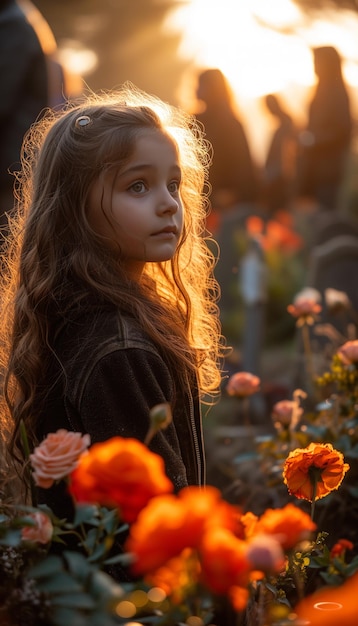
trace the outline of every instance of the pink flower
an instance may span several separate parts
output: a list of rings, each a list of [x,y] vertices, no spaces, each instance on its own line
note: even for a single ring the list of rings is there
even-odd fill
[[[297,325],[308,324],[313,324],[317,315],[321,312],[322,308],[319,302],[321,298],[320,293],[316,290],[312,288],[307,288],[299,292],[294,299],[293,303],[288,306],[287,310],[293,317],[298,318]]]
[[[348,365],[353,364],[358,364],[358,340],[354,340],[352,341],[348,341],[340,347],[337,353],[340,358],[344,364]]]
[[[90,444],[90,437],[88,434],[84,435],[78,432],[71,432],[64,429],[60,429],[55,433],[51,433],[43,440],[39,446],[35,448],[34,453],[30,455],[30,459],[33,470],[33,478],[37,486],[44,488],[48,488],[52,486],[54,482],[66,477],[76,466],[79,458]]]
[[[293,392],[293,400],[283,400],[276,403],[273,407],[271,416],[274,422],[276,427],[290,427],[290,429],[294,429],[299,421],[303,413],[303,408],[299,406],[300,398],[304,398],[308,395],[302,390],[298,389]]]
[[[325,299],[327,306],[333,313],[338,312],[342,310],[351,310],[352,306],[347,294],[345,292],[341,291],[331,288],[327,288],[324,293]]]
[[[260,385],[260,378],[250,373],[246,372],[238,372],[231,376],[228,382],[226,389],[228,394],[232,396],[243,397],[249,396],[259,391]]]
[[[44,513],[40,511],[34,513],[30,513],[27,517],[31,518],[35,524],[34,526],[27,526],[22,528],[21,535],[23,540],[26,541],[36,542],[44,544],[48,543],[51,540],[53,532],[53,526],[51,521],[49,517]]]
[[[285,563],[285,556],[281,545],[278,540],[271,536],[266,534],[262,534],[253,537],[248,546],[246,555],[254,569],[266,572],[281,572]]]
[[[278,423],[284,426],[289,426],[291,422],[293,410],[294,410],[296,406],[296,402],[289,400],[283,400],[278,402],[273,406],[272,413],[272,418],[275,423]],[[301,414],[304,411],[300,408]]]

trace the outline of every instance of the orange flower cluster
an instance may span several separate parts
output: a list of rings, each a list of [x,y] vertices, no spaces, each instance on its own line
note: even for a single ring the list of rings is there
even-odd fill
[[[259,519],[254,528],[255,533],[269,534],[277,537],[284,549],[288,550],[293,548],[299,542],[308,538],[311,533],[316,529],[316,525],[308,514],[302,511],[297,507],[290,503],[281,509],[267,509]]]
[[[309,501],[320,499],[339,487],[346,473],[349,469],[349,465],[344,462],[344,457],[339,451],[335,450],[331,444],[312,443],[305,449],[298,448],[290,453],[285,462],[283,472],[283,477],[290,494],[300,499],[305,499]]]
[[[347,550],[352,550],[354,546],[352,542],[346,539],[342,538],[337,541],[332,548],[330,552],[330,554],[332,558],[345,556],[344,555],[346,551]]]
[[[293,230],[292,225],[292,218],[287,214],[280,213],[282,215],[277,215],[275,220],[269,220],[265,223],[259,216],[251,216],[246,221],[246,227],[248,234],[255,237],[259,236],[263,249],[266,251],[276,250],[282,252],[293,254],[302,248],[303,244],[302,237]]]
[[[242,610],[246,605],[250,580],[264,577],[264,571],[281,571],[284,561],[283,546],[292,546],[316,528],[308,515],[291,504],[282,509],[268,511],[260,518],[251,513],[242,515],[239,510],[222,499],[219,490],[209,486],[204,490],[197,487],[187,487],[175,495],[167,495],[155,498],[142,511],[131,528],[125,549],[134,556],[133,573],[137,575],[145,575],[149,581],[177,596],[181,581],[193,580],[193,574],[197,582],[204,583],[214,594],[228,595],[236,610]],[[190,566],[190,573],[185,563],[186,559]],[[172,566],[176,572],[176,576],[170,571]]]
[[[70,492],[76,501],[118,507],[123,520],[130,523],[136,519],[139,513],[153,497],[174,491],[173,485],[166,475],[163,458],[153,453],[142,443],[138,440],[129,438],[114,437],[102,443],[94,444],[87,453],[81,457],[77,466],[70,476]]]
[[[344,584],[336,588],[332,587],[325,588],[306,598],[295,608],[295,612],[300,620],[312,626],[353,626],[357,626],[357,606],[358,584],[358,574],[356,573],[349,578]]]

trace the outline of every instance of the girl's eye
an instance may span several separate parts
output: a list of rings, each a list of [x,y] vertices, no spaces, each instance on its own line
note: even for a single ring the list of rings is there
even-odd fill
[[[143,193],[146,189],[145,184],[141,181],[137,181],[130,186],[130,190],[136,193]]]
[[[168,186],[168,189],[170,193],[176,193],[179,191],[180,183],[179,181],[171,181]]]

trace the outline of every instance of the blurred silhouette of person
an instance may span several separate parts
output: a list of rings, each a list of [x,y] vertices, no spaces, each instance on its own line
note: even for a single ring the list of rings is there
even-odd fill
[[[297,135],[297,130],[290,115],[284,109],[280,101],[277,96],[273,94],[269,94],[264,99],[264,104],[271,115],[277,120],[278,124],[273,133],[268,149],[263,169],[262,194],[263,205],[270,216],[277,211],[289,208],[293,193],[293,185],[296,175]]]
[[[57,48],[53,33],[46,21],[34,5],[27,0],[19,2],[15,0],[0,0],[0,83],[1,87],[0,110],[0,134],[1,138],[0,157],[0,230],[6,237],[7,225],[7,214],[13,208],[14,198],[13,191],[15,179],[14,173],[20,169],[20,152],[24,136],[30,127],[47,107],[58,107],[66,102],[66,76],[63,68],[56,58]]]
[[[298,182],[297,191],[299,196],[312,198],[320,208],[335,209],[338,203],[340,190],[344,177],[347,160],[349,155],[352,131],[352,119],[348,92],[342,74],[342,63],[340,55],[334,47],[325,46],[313,49],[314,68],[317,78],[317,85],[311,102],[309,106],[307,128],[299,134],[300,147]]]
[[[232,101],[232,95],[225,77],[219,69],[208,69],[199,74],[197,88],[197,99],[205,105],[204,111],[196,113],[196,119],[203,124],[206,136],[213,148],[213,155],[209,173],[209,180],[211,187],[211,194],[210,198],[212,210],[222,213],[231,209],[242,203],[254,203],[257,198],[257,185],[256,172],[244,128],[234,111]]]

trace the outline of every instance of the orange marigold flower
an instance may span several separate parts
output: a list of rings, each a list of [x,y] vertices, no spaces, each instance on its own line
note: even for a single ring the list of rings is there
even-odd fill
[[[339,348],[337,353],[340,358],[344,364],[348,365],[353,364],[358,364],[358,340],[354,340],[352,341],[348,341]]]
[[[314,594],[306,598],[295,607],[295,612],[300,620],[306,620],[310,626],[342,626],[357,626],[357,606],[358,584],[358,573],[355,573],[340,586],[336,587],[326,587]]]
[[[344,460],[342,453],[334,449],[331,444],[312,443],[305,449],[298,448],[290,453],[285,462],[283,472],[283,477],[290,494],[298,498],[310,501],[322,498],[339,487],[350,466]],[[316,481],[316,492],[314,495],[314,485]]]
[[[290,503],[284,507],[279,509],[267,509],[259,519],[255,528],[255,534],[267,534],[275,536],[281,544],[284,549],[288,549],[292,548],[300,541],[307,538],[316,528],[316,524],[311,519],[309,515],[294,505]]]
[[[233,586],[245,587],[249,583],[252,566],[247,555],[247,543],[237,537],[231,532],[224,528],[217,527],[211,529],[203,535],[200,547],[200,558],[202,569],[202,575],[204,583],[215,593],[220,594],[227,594]]]
[[[243,532],[242,537],[248,539],[254,535],[256,526],[259,518],[255,514],[251,512],[247,512],[240,517],[240,523],[243,528]]]
[[[94,444],[86,455],[82,456],[77,467],[70,476],[70,492],[78,502],[96,503],[101,505],[118,507],[124,521],[132,523],[137,517],[139,512],[146,506],[150,499],[156,496],[173,491],[173,485],[166,475],[163,458],[152,452],[137,439],[114,437],[102,443]]]
[[[136,522],[132,525],[126,545],[126,550],[134,555],[135,561],[132,567],[135,574],[149,573],[166,563],[168,559],[180,554],[187,547],[197,548],[206,529],[216,525],[228,528],[233,532],[238,528],[238,521],[237,510],[221,499],[220,491],[213,487],[208,487],[204,490],[194,486],[182,489],[178,495],[168,495],[153,499],[140,514]]]
[[[249,597],[249,593],[248,589],[238,586],[232,586],[228,591],[228,596],[231,603],[233,607],[237,612],[241,612],[246,608]]]
[[[335,557],[344,554],[347,549],[352,550],[354,546],[352,542],[346,539],[339,539],[332,548],[330,552],[331,557]]]
[[[260,378],[248,372],[237,372],[230,377],[228,382],[226,388],[227,393],[232,396],[243,397],[249,396],[259,391],[260,387]]]
[[[184,600],[188,587],[197,582],[199,578],[201,570],[199,560],[196,552],[189,548],[185,548],[180,555],[169,560],[162,566],[146,577],[145,580],[149,585],[161,588],[174,604],[179,604]]]

